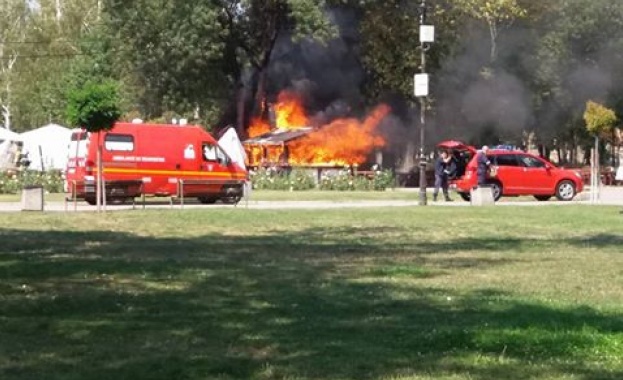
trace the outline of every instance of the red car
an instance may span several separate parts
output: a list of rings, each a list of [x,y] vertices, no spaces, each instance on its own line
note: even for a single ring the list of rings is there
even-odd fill
[[[542,158],[520,150],[514,149],[494,147],[487,151],[487,156],[492,165],[497,169],[495,175],[489,176],[488,181],[493,189],[495,201],[499,200],[503,196],[516,196],[531,195],[540,201],[545,201],[555,196],[562,201],[570,201],[583,190],[583,182],[581,174],[577,170],[562,169]],[[465,200],[470,200],[470,191],[477,185],[476,160],[476,149],[457,141],[445,141],[437,145],[438,147],[450,150],[454,155],[457,165],[457,174],[452,182],[458,194]]]

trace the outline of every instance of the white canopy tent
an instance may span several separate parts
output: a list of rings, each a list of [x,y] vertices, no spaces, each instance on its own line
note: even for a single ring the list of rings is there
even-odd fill
[[[24,152],[27,152],[30,163],[29,169],[40,170],[58,169],[62,170],[66,168],[68,153],[68,148],[71,136],[71,130],[56,124],[50,124],[34,130],[25,132],[20,135],[24,145]]]
[[[5,128],[1,127],[0,128],[0,143],[1,143],[5,141],[21,141],[20,135]]]

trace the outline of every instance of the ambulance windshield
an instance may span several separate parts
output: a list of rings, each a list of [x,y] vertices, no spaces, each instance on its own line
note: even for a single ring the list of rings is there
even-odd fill
[[[203,157],[205,161],[217,161],[217,151],[216,146],[208,143],[204,143],[203,146]]]
[[[88,132],[84,131],[74,131],[71,136],[71,140],[69,146],[69,151],[68,153],[69,157],[73,157],[80,158],[86,157],[87,153],[88,141]]]

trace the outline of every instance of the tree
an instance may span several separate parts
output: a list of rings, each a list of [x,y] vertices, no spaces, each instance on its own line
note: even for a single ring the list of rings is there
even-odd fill
[[[223,12],[220,19],[221,25],[228,32],[224,41],[229,63],[233,69],[230,73],[235,82],[238,95],[236,107],[237,118],[236,122],[239,134],[244,135],[243,127],[247,121],[247,99],[251,99],[251,113],[258,116],[267,109],[263,107],[266,96],[266,80],[267,70],[272,61],[274,48],[279,38],[284,37],[297,39],[308,38],[324,41],[336,35],[337,29],[330,22],[325,13],[325,0],[220,0],[218,2]],[[250,80],[246,82],[243,77],[247,68]]]
[[[14,0],[9,0],[0,2],[0,105],[4,127],[11,130],[13,107],[15,73],[20,55],[20,47],[19,43],[24,37],[26,28],[25,27],[28,9],[24,1]]]
[[[598,99],[615,107],[614,111],[623,115],[623,104],[620,100],[623,85],[621,65],[623,45],[623,3],[616,0],[599,0],[588,2],[581,0],[558,0],[551,2],[541,18],[533,22],[534,27],[538,29],[538,38],[534,58],[534,73],[533,80],[537,105],[537,124],[544,126],[550,126],[552,135],[562,144],[574,147],[578,145],[591,145],[591,139],[582,121],[584,108],[589,99]]]
[[[95,3],[90,1],[86,2],[79,0],[47,0],[27,1],[19,0],[20,6],[24,8],[19,36],[12,36],[7,44],[3,46],[16,52],[15,70],[11,77],[13,86],[11,94],[12,106],[11,116],[16,130],[26,130],[44,123],[55,122],[60,123],[64,120],[65,94],[68,84],[73,82],[69,79],[75,61],[86,61],[92,52],[85,49],[86,37],[92,34],[98,26],[97,20],[100,16]],[[107,40],[99,34],[100,39]]]
[[[72,125],[81,127],[93,133],[110,130],[121,116],[120,101],[118,93],[118,83],[110,80],[99,82],[88,82],[79,88],[75,89],[69,93],[67,110],[66,111],[67,120]]]
[[[586,109],[584,113],[584,119],[587,131],[594,136],[595,146],[593,160],[591,160],[595,167],[600,163],[599,155],[599,142],[600,136],[604,135],[608,137],[614,133],[618,120],[614,111],[600,104],[593,101],[588,101],[586,105]]]
[[[100,207],[102,195],[102,183],[103,167],[101,159],[102,151],[100,132],[109,130],[113,128],[114,124],[121,116],[120,103],[120,99],[118,93],[118,84],[113,81],[109,80],[100,82],[87,82],[83,86],[76,88],[69,93],[68,102],[66,113],[70,125],[81,127],[92,133],[97,133],[98,137],[97,168],[98,166],[96,195],[97,209],[99,213]]]
[[[586,105],[586,109],[584,113],[584,119],[588,132],[595,136],[598,136],[604,133],[609,133],[616,127],[618,120],[614,111],[600,104],[593,101],[588,101]]]
[[[525,9],[521,7],[518,0],[455,0],[456,5],[469,15],[475,19],[485,21],[487,25],[490,37],[490,63],[496,62],[497,57],[497,42],[501,29],[508,27],[518,18],[525,17],[527,14]]]
[[[109,17],[105,18],[108,33],[114,37],[113,49],[116,53],[116,69],[135,98],[137,107],[146,119],[157,118],[170,110],[184,117],[206,121],[214,121],[214,110],[219,110],[231,97],[231,80],[225,73],[226,65],[223,59],[224,39],[228,32],[217,22],[222,10],[217,1],[209,0],[188,1],[184,0],[165,0],[157,2],[146,0],[108,0],[104,5]]]

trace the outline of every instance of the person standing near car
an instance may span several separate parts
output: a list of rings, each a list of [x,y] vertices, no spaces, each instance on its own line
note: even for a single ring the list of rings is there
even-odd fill
[[[448,187],[449,189],[449,179],[450,175],[454,172],[455,166],[452,158],[446,150],[442,150],[439,156],[435,162],[435,186],[433,196],[433,201],[437,201],[439,190],[441,188],[444,195],[445,201],[453,201],[449,196]]]
[[[476,161],[477,163],[477,172],[478,186],[482,186],[487,184],[487,174],[491,165],[491,163],[487,156],[488,148],[485,144],[477,153]]]

